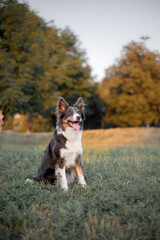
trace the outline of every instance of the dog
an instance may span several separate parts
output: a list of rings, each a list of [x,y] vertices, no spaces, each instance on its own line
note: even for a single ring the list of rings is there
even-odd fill
[[[60,177],[60,182],[61,186],[64,190],[68,190],[68,184],[72,183],[76,174],[78,178],[78,183],[84,187],[86,186],[86,182],[83,174],[81,162],[82,154],[83,150],[82,149],[82,145],[81,141],[83,128],[84,116],[85,109],[84,108],[84,102],[82,98],[83,97],[79,97],[75,104],[71,106],[63,99],[65,98],[60,97],[57,104],[56,114],[57,118],[57,124],[53,139],[51,140],[46,149],[40,168],[39,168],[37,176],[26,180],[26,182],[31,182],[31,181],[48,183],[52,184],[56,182],[58,174]]]

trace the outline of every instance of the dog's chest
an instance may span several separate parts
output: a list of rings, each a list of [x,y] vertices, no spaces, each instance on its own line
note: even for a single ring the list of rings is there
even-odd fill
[[[76,162],[76,159],[79,154],[82,154],[82,149],[81,138],[82,134],[80,133],[76,133],[76,135],[74,135],[70,134],[68,138],[67,136],[66,146],[60,150],[60,154],[61,158],[64,158],[65,160],[65,164],[66,168],[74,167]]]

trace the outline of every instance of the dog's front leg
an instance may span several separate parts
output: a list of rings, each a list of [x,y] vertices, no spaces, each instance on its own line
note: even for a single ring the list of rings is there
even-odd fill
[[[78,156],[76,160],[76,164],[75,168],[76,174],[78,178],[78,183],[82,185],[84,188],[86,186],[86,182],[83,174],[81,163],[81,155],[78,155]]]
[[[60,159],[59,164],[59,166],[56,170],[56,176],[59,172],[61,176],[60,184],[61,182],[61,186],[64,190],[68,190],[68,185],[66,175],[66,170],[65,166],[64,161],[63,159]]]

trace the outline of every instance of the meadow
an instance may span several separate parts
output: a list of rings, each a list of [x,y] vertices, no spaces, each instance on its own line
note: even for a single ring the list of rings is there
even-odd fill
[[[117,139],[114,131],[102,130],[103,134],[99,135],[100,140],[94,143],[94,135],[98,136],[97,131],[85,131],[83,141],[84,145],[83,164],[83,169],[87,184],[87,188],[83,188],[77,184],[77,180],[70,186],[68,191],[63,191],[60,187],[59,180],[55,186],[40,184],[37,183],[31,184],[25,184],[25,178],[35,175],[40,164],[47,143],[52,135],[51,133],[45,134],[33,134],[29,135],[7,132],[0,135],[0,239],[7,240],[9,239],[36,240],[64,240],[71,239],[75,240],[124,239],[151,239],[160,240],[160,144],[160,129],[153,129],[143,135],[140,129],[134,130],[140,138],[135,141],[125,139],[130,139],[129,131],[133,133],[133,129],[128,131],[119,141],[117,145]],[[107,138],[108,133],[108,139],[114,136],[115,144],[110,142],[104,144],[103,138]]]

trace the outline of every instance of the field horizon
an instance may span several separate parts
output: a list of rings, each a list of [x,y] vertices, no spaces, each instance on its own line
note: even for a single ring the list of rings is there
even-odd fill
[[[133,127],[129,128],[119,128],[103,129],[89,130],[85,130],[83,131],[82,140],[82,144],[84,149],[96,149],[103,150],[109,147],[116,146],[139,146],[155,144],[159,144],[160,142],[160,128],[156,128],[152,127],[148,128],[142,127]],[[12,130],[8,130],[0,133],[0,136],[1,142],[11,145],[17,143],[25,145],[26,144],[31,145],[29,144],[38,145],[47,145],[49,141],[53,138],[53,132],[48,132],[30,133],[32,134],[25,133],[21,133],[13,132]]]

